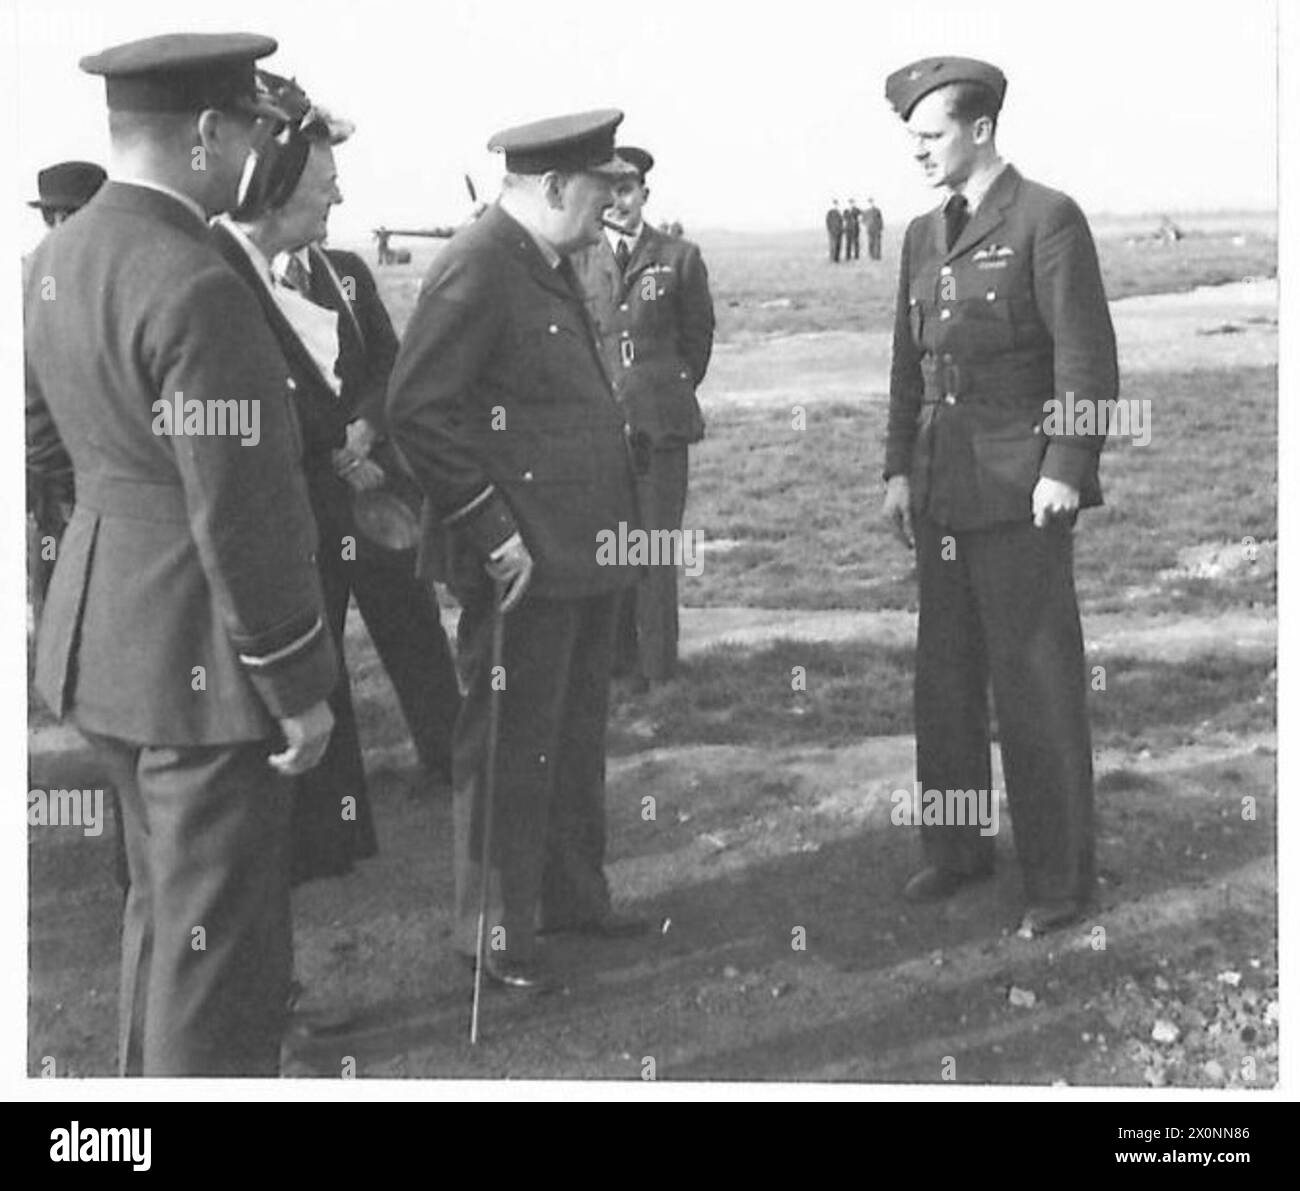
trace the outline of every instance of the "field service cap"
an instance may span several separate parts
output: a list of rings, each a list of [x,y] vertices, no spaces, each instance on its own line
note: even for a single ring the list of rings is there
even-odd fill
[[[639,175],[643,184],[647,174],[654,167],[654,158],[649,152],[639,147],[627,146],[618,146],[617,151],[619,158],[633,166]]]
[[[284,118],[284,113],[256,95],[253,62],[274,53],[278,44],[273,38],[247,33],[215,34],[179,33],[156,36],[115,46],[80,60],[81,70],[105,77],[108,109],[115,111],[196,113],[208,108],[243,112],[256,117]]]
[[[518,174],[541,174],[553,170],[567,173],[586,172],[617,178],[636,173],[636,167],[616,154],[613,133],[625,116],[618,109],[601,109],[592,111],[550,118],[497,132],[488,142],[488,150],[504,152],[507,172]]]
[[[989,63],[974,59],[955,57],[934,57],[920,60],[892,73],[887,79],[885,89],[886,98],[903,120],[907,120],[918,102],[926,95],[941,87],[960,82],[975,83],[989,87],[996,96],[1000,108],[1005,96],[1007,81],[1002,71]]]
[[[81,161],[68,161],[55,164],[40,170],[38,174],[38,199],[28,201],[28,206],[51,210],[78,211],[95,194],[106,179],[106,171],[97,164]]]

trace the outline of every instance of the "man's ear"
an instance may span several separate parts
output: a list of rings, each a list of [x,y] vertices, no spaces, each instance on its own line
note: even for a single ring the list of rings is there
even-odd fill
[[[977,145],[983,145],[992,142],[994,131],[993,121],[988,116],[979,116],[972,125],[972,142]]]
[[[549,207],[560,210],[564,204],[564,193],[566,181],[566,176],[558,171],[548,171],[541,177],[541,191]]]
[[[226,130],[223,126],[223,114],[217,109],[204,109],[198,116],[195,122],[197,141],[206,151],[214,151],[219,153],[224,146],[224,134]]]
[[[643,195],[643,205],[649,202],[651,192],[649,187],[642,185]]]

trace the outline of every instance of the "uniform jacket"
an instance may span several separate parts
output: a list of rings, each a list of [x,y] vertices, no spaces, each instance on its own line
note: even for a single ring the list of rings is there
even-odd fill
[[[705,375],[712,351],[714,316],[707,271],[697,246],[687,240],[666,236],[645,224],[625,271],[620,270],[607,238],[574,256],[575,268],[587,297],[588,309],[600,337],[602,354],[617,398],[632,434],[646,436],[655,447],[692,443],[703,437],[704,424],[695,392]]]
[[[108,182],[78,217],[53,232],[37,250],[24,299],[29,461],[48,461],[61,439],[75,471],[77,505],[60,549],[40,631],[36,685],[56,713],[69,713],[87,730],[139,743],[185,746],[256,740],[274,735],[274,719],[303,711],[326,696],[337,679],[337,658],[325,625],[314,559],[315,528],[298,465],[301,440],[288,400],[285,362],[241,282],[216,252],[209,229],[177,200],[147,188]],[[231,401],[257,403],[259,441],[231,433],[168,435],[154,402],[177,399],[198,410],[229,412]]]
[[[859,234],[860,225],[863,215],[862,209],[852,206],[845,210],[843,217],[843,226],[844,234],[850,239],[856,238]]]
[[[942,209],[912,220],[904,238],[894,334],[885,474],[910,474],[914,505],[942,524],[961,531],[1031,517],[1033,488],[1041,475],[1079,488],[1082,508],[1102,503],[1097,464],[1105,434],[1083,436],[1048,433],[1046,402],[1113,401],[1118,391],[1116,344],[1093,241],[1084,215],[1068,196],[1024,179],[1012,166],[1005,166],[950,252],[945,249]]]
[[[862,210],[861,217],[869,236],[879,235],[883,227],[883,217],[881,211],[873,205]]]
[[[844,229],[844,221],[842,213],[836,208],[832,208],[827,211],[825,218],[825,222],[826,230],[832,235],[837,237],[841,235]]]
[[[597,559],[599,532],[637,526],[633,483],[622,414],[612,395],[585,306],[570,269],[552,269],[526,229],[497,205],[458,232],[434,259],[402,342],[388,392],[389,432],[429,499],[430,522],[444,526],[449,536],[450,556],[433,564],[434,572],[456,583],[482,582],[482,562],[515,532],[520,532],[535,561],[531,591],[548,598],[572,598],[612,591],[635,581],[636,569],[601,565]]]

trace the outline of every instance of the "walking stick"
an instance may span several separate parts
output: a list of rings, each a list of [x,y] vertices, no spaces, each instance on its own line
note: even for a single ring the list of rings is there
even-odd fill
[[[474,983],[470,1033],[470,1045],[477,1045],[479,1016],[485,954],[485,937],[490,877],[490,847],[495,788],[496,760],[500,714],[500,693],[495,678],[502,664],[504,628],[502,605],[505,591],[505,583],[495,579],[493,588],[491,656],[488,731],[483,775],[482,836],[480,863],[481,877],[476,939]]]

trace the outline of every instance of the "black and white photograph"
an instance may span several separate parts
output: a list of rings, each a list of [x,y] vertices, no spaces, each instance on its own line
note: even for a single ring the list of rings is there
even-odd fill
[[[1295,1091],[1280,1044],[1289,918],[1279,895],[1279,493],[1280,229],[1286,221],[1290,12],[1274,0],[1096,3],[1076,10],[1015,0],[782,4],[229,0],[217,9],[146,0],[10,2],[5,379],[24,392],[25,526],[14,479],[5,539],[11,676],[26,638],[26,699],[10,681],[7,764],[26,766],[26,831],[8,833],[11,1082],[19,1099],[50,1079],[110,1101],[137,1085],[150,1097],[347,1098],[358,1080],[397,1098],[950,1098],[1000,1092],[1252,1105]],[[1249,1162],[1220,1131],[1183,1162]],[[49,1154],[86,1155],[75,1121]]]

